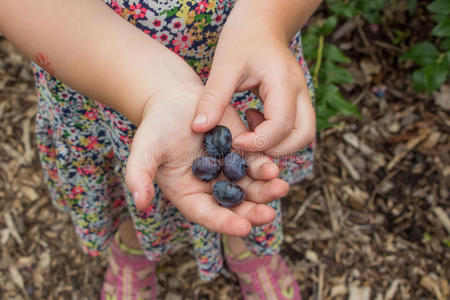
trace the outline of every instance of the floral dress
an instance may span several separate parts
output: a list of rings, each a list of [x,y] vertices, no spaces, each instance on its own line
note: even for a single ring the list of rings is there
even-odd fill
[[[151,260],[158,260],[163,255],[170,254],[184,244],[190,244],[198,264],[200,277],[209,281],[220,271],[223,261],[220,235],[188,221],[184,217],[163,194],[155,183],[156,194],[151,206],[143,212],[138,212],[124,181],[125,166],[136,127],[131,122],[118,112],[77,92],[55,78],[39,66],[33,63],[38,96],[37,135],[40,158],[53,203],[58,208],[70,213],[84,251],[94,256],[105,250],[121,222],[132,219],[147,257]],[[236,0],[128,0],[105,0],[106,4],[118,14],[183,58],[205,82],[208,76],[215,47],[221,29]],[[254,228],[246,239],[247,246],[258,255],[278,253],[282,239],[282,230],[280,200],[270,203],[277,213],[275,220],[270,224]],[[299,181],[311,172],[315,146],[314,142],[291,157],[277,160],[281,170],[280,177],[292,184]],[[262,111],[262,102],[249,92],[235,94],[232,102],[245,122],[245,109],[256,108]],[[289,46],[305,72],[312,99],[314,99],[311,78],[301,52],[301,37],[299,32]]]

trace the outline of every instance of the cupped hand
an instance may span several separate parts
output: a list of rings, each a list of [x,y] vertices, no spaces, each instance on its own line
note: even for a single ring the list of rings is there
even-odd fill
[[[238,236],[244,236],[248,234],[252,226],[261,225],[271,222],[275,215],[274,209],[264,204],[282,197],[287,193],[289,187],[286,182],[278,178],[278,168],[268,157],[261,154],[251,154],[247,155],[249,167],[248,175],[238,182],[244,189],[247,197],[243,203],[230,209],[219,206],[212,196],[212,183],[203,182],[193,175],[191,168],[194,159],[203,153],[203,134],[198,134],[192,131],[190,125],[194,116],[200,94],[203,87],[200,82],[200,89],[186,89],[179,93],[175,91],[161,92],[154,94],[145,108],[141,122],[136,132],[127,163],[126,174],[126,184],[134,196],[135,204],[138,209],[145,209],[152,202],[154,195],[153,181],[155,180],[165,195],[188,220],[199,224],[212,231],[224,234]],[[220,123],[230,128],[233,135],[239,135],[248,130],[232,107],[228,106]]]
[[[311,101],[304,74],[296,59],[291,53],[286,43],[268,30],[261,28],[252,28],[248,20],[232,13],[226,23],[221,33],[214,56],[211,71],[200,101],[192,127],[195,132],[205,132],[211,129],[220,121],[225,110],[235,92],[250,90],[257,94],[264,103],[264,114],[254,111],[250,111],[248,117],[250,122],[258,124],[252,132],[244,132],[235,138],[234,145],[249,151],[263,151],[270,156],[277,157],[287,155],[292,153],[308,144],[315,137],[315,113]]]

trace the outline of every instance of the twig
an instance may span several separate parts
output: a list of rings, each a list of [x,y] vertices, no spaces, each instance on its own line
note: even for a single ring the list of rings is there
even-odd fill
[[[425,129],[417,136],[409,140],[406,145],[406,149],[403,151],[399,153],[391,160],[387,166],[387,170],[389,171],[400,161],[413,149],[429,136],[430,131],[429,129]]]
[[[294,217],[292,219],[295,224],[299,219],[305,212],[308,207],[309,207],[313,200],[317,198],[320,194],[320,192],[321,191],[317,190],[312,193],[312,194],[308,196],[302,204],[301,206]]]
[[[336,200],[334,196],[331,192],[329,187],[327,185],[323,185],[323,190],[327,205],[330,218],[331,227],[333,232],[336,233],[336,232],[340,232],[340,225],[338,217],[337,218]]]
[[[344,36],[348,33],[354,30],[356,26],[355,20],[353,19],[348,19],[346,22],[335,31],[331,39],[333,42],[337,42],[340,38]]]
[[[6,102],[2,102],[1,104],[0,102],[0,122],[1,122],[3,114],[4,114],[4,109],[6,105]]]
[[[344,166],[348,171],[353,179],[358,181],[360,180],[360,176],[359,174],[349,160],[341,150],[336,150],[335,153]]]
[[[377,62],[379,65],[379,61],[378,58],[374,55],[369,41],[368,40],[366,35],[361,25],[361,21],[362,22],[359,16],[358,16],[356,20],[356,24],[358,32],[361,38],[366,49],[369,50],[369,53],[373,61]]]
[[[5,212],[4,217],[6,224],[12,235],[18,243],[19,245],[23,245],[23,241],[19,233],[18,232],[14,223],[11,215],[10,212]]]
[[[357,105],[363,98],[364,100],[364,98],[368,92],[368,89],[366,88],[353,100],[350,101],[355,105]]]
[[[449,217],[444,210],[440,207],[433,207],[432,210],[434,213],[438,218],[449,234],[450,234],[450,221]]]
[[[370,196],[368,203],[369,210],[371,210],[372,211],[374,209],[373,204],[375,197],[379,190],[381,186],[383,186],[385,183],[386,182],[396,175],[399,171],[400,170],[396,169],[388,174],[389,175],[385,176],[381,182],[379,182],[373,190]]]
[[[318,87],[318,74],[320,70],[322,62],[323,51],[324,43],[324,36],[322,35],[320,35],[319,40],[318,52],[317,59],[317,63],[315,67],[314,72],[313,81],[316,88]]]
[[[324,279],[325,266],[324,264],[320,264],[319,267],[319,280],[318,293],[317,298],[318,300],[322,300],[323,298]]]
[[[30,118],[29,120],[28,118],[23,120],[22,125],[23,130],[22,141],[24,145],[25,150],[24,157],[24,161],[26,164],[30,164],[33,158],[34,154],[33,150],[32,149],[30,139],[31,139],[30,130]]]
[[[374,40],[376,41],[373,41],[374,44],[382,48],[383,48],[394,51],[399,53],[403,53],[404,51],[400,48],[384,42],[382,41]]]

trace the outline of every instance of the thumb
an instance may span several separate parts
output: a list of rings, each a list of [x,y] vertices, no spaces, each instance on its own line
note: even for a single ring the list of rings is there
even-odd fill
[[[262,123],[265,119],[263,114],[259,111],[255,109],[247,109],[245,112],[249,127],[250,131],[254,131],[257,126]]]
[[[226,107],[229,103],[236,89],[240,75],[236,70],[233,70],[229,67],[214,67],[214,64],[199,101],[196,116],[191,127],[194,131],[199,133],[208,131],[216,126],[222,118],[224,112]]]
[[[139,129],[134,138],[131,148],[126,167],[126,174],[125,178],[126,184],[132,195],[136,206],[138,210],[145,210],[150,204],[155,194],[154,183],[159,164],[159,158],[157,153],[152,148],[153,143],[149,143],[149,139],[140,139]]]

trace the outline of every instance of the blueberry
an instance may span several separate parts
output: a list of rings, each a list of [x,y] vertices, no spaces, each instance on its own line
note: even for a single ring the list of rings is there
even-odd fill
[[[232,140],[232,136],[230,130],[224,126],[219,125],[214,128],[206,133],[204,139],[204,144],[206,152],[208,155],[219,159],[225,157],[231,150]]]
[[[223,164],[223,171],[226,177],[231,181],[237,181],[244,177],[247,173],[247,169],[248,167],[244,158],[239,154],[235,152],[231,152],[225,156]]]
[[[207,181],[207,182],[213,179],[218,177],[222,168],[220,160],[217,159],[212,157],[205,156],[201,156],[194,160],[192,167],[192,172],[199,178],[203,181]]]
[[[238,185],[234,183],[227,181],[217,181],[213,186],[213,193],[214,197],[221,206],[226,207],[230,207],[235,206],[243,202],[245,195],[244,190]]]

